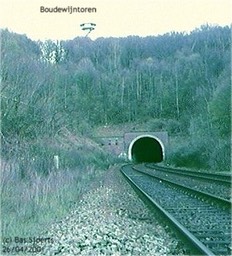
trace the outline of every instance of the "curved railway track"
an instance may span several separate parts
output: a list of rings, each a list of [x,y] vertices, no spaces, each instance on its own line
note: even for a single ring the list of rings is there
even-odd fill
[[[147,201],[156,209],[171,226],[181,234],[181,239],[187,241],[193,252],[197,254],[208,255],[231,255],[231,202],[226,199],[218,197],[209,193],[202,192],[176,183],[172,181],[167,180],[157,177],[155,177],[143,170],[141,165],[134,168],[130,165],[126,165],[120,170],[127,179],[140,194]]]
[[[153,176],[155,176],[165,180],[173,181],[179,184],[185,185],[190,187],[196,190],[200,190],[202,192],[208,193],[227,200],[231,200],[231,176],[229,175],[218,174],[201,172],[186,171],[178,169],[171,168],[165,167],[161,167],[157,165],[149,164],[141,165],[141,167],[145,172]]]
[[[189,170],[185,169],[181,169],[169,167],[161,166],[154,164],[146,164],[146,167],[157,170],[161,171],[165,171],[165,172],[178,174],[180,175],[192,177],[205,180],[206,179],[209,181],[214,181],[220,183],[220,182],[224,184],[231,184],[231,174],[219,173],[208,172],[196,171]]]

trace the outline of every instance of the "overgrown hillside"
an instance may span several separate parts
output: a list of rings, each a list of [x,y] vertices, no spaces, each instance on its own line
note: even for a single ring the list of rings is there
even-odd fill
[[[67,41],[55,42],[51,41],[41,42],[32,41],[24,35],[19,35],[5,30],[1,30],[1,148],[3,175],[4,179],[2,189],[6,197],[5,205],[14,193],[27,193],[32,187],[37,194],[37,183],[46,184],[46,180],[66,179],[74,170],[105,169],[110,163],[109,156],[98,147],[91,139],[101,126],[124,125],[132,126],[141,124],[149,130],[156,131],[165,130],[169,132],[171,140],[167,161],[178,166],[185,166],[210,169],[217,171],[228,171],[230,166],[230,133],[231,129],[230,104],[230,53],[231,47],[230,28],[205,25],[188,34],[173,32],[165,35],[144,37],[132,36],[124,38],[99,38],[94,41],[88,38],[77,38]],[[57,154],[60,158],[60,168],[66,171],[62,177],[52,177],[60,174],[54,171],[54,158]],[[16,208],[22,210],[23,206],[15,201],[11,207],[12,213]],[[35,212],[36,196],[33,197],[31,217]],[[11,232],[5,223],[5,231]],[[11,210],[4,208],[7,213]]]
[[[154,122],[153,129],[167,129],[170,135],[185,137],[186,145],[180,144],[174,148],[174,154],[170,159],[180,165],[188,165],[191,157],[191,165],[204,165],[205,168],[228,169],[230,149],[229,145],[230,129],[230,28],[205,25],[189,34],[175,32],[159,36],[151,36],[143,38],[132,36],[125,38],[99,38],[94,41],[88,38],[76,38],[72,40],[57,42],[47,41],[42,43],[32,41],[24,35],[18,35],[5,30],[1,32],[2,44],[1,50],[2,84],[1,92],[2,124],[2,140],[4,156],[10,150],[5,147],[20,147],[22,141],[33,142],[42,137],[55,137],[64,126],[74,133],[79,132],[87,136],[92,136],[94,129],[99,126],[109,124]]]

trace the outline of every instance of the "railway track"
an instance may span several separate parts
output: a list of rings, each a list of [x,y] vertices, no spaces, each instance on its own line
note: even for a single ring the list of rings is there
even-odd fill
[[[129,182],[150,205],[168,222],[170,226],[177,230],[181,237],[191,248],[194,254],[209,255],[231,255],[231,202],[225,199],[216,197],[214,195],[197,190],[157,177],[152,176],[144,171],[141,166],[134,168],[130,165],[126,165],[120,170]]]
[[[151,164],[146,164],[141,166],[144,171],[151,175],[167,180],[176,182],[203,192],[208,193],[227,200],[231,200],[231,175],[218,174],[201,172],[186,171],[178,169],[163,167],[157,165]]]
[[[219,183],[228,184],[230,185],[231,183],[231,174],[219,173],[208,172],[196,171],[187,170],[175,168],[161,166],[154,164],[146,164],[146,167],[157,170],[166,172],[167,173],[173,173],[185,176],[193,177],[199,179],[203,179],[203,180],[207,179],[209,181],[215,181]]]

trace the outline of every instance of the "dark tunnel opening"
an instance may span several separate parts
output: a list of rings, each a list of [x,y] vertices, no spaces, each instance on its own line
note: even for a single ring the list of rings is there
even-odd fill
[[[132,160],[138,163],[147,162],[162,162],[163,160],[163,150],[161,144],[155,138],[149,137],[142,137],[140,138],[134,142],[131,148],[131,156]]]

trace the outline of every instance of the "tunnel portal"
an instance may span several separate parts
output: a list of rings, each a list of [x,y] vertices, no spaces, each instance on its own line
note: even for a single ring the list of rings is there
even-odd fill
[[[153,136],[145,135],[147,136],[140,136],[136,138],[131,142],[129,146],[128,157],[129,159],[138,163],[145,162],[162,162],[164,158],[164,147],[161,141]]]

